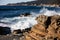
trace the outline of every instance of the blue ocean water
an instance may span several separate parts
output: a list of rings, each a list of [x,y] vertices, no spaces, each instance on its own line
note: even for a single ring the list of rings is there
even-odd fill
[[[51,10],[60,11],[60,8],[56,7],[49,7],[39,6],[41,7],[37,6],[0,6],[0,18],[3,17],[13,17],[21,15],[20,14],[24,13],[37,12],[38,13],[41,9],[46,8],[49,10]]]

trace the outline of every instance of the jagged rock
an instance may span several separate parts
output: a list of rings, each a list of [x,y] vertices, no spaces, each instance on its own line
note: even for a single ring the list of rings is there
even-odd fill
[[[55,29],[52,27],[50,26],[47,28],[48,32],[46,36],[45,35],[46,39],[48,39],[52,38],[52,39],[56,37],[57,36],[55,32]]]
[[[44,25],[44,24],[46,21],[48,17],[49,16],[41,15],[36,18],[36,19],[38,23]]]
[[[59,25],[60,21],[58,20],[60,20],[60,16],[58,15],[54,15],[56,16],[52,16],[51,19],[51,24],[50,24],[53,28],[57,29],[55,28],[59,27],[60,23]]]
[[[31,31],[27,32],[27,34],[25,36],[26,37],[26,40],[29,40],[29,39],[31,40],[34,39],[34,40],[55,40],[56,39],[56,40],[60,40],[60,16],[59,15],[54,15],[54,16],[45,16],[45,15],[41,15],[36,18],[37,22],[39,23],[35,25],[31,28]],[[27,36],[27,37],[26,36]]]
[[[28,13],[24,13],[19,16],[30,16],[32,14]]]
[[[32,28],[28,28],[21,31],[21,30],[14,30],[14,32],[13,32],[14,34],[22,33],[23,37],[18,36],[20,37],[19,39],[21,40],[60,40],[60,16],[59,15],[54,15],[54,16],[45,16],[45,15],[41,15],[36,18],[37,21],[39,23],[35,25]],[[8,37],[8,39],[11,38],[14,36],[14,37],[17,38],[15,37],[16,35],[13,35],[13,36]],[[3,31],[6,32],[6,31]],[[18,38],[16,39],[17,40]],[[0,28],[1,29],[1,28]],[[4,29],[5,30],[5,29]],[[1,30],[0,30],[1,31]],[[0,33],[1,33],[1,32]],[[3,33],[3,32],[2,32]],[[7,37],[6,38],[7,38]],[[10,40],[11,40],[11,39]]]

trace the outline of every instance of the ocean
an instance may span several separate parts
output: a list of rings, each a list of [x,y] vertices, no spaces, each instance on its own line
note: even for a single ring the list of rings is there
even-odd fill
[[[56,15],[60,15],[60,7],[53,7],[39,6],[0,6],[0,26],[3,27],[7,27],[11,28],[11,32],[13,32],[13,30],[21,29],[22,30],[26,28],[32,27],[33,25],[37,24],[37,21],[35,19],[38,15],[42,14],[48,16]],[[30,16],[21,16],[22,14],[26,14],[24,13],[31,14]]]

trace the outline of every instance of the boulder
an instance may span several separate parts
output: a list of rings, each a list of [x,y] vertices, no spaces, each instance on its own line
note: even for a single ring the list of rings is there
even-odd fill
[[[0,25],[0,35],[6,35],[11,33],[11,29],[8,27],[1,27]]]
[[[28,13],[24,13],[19,16],[30,16],[32,14]]]

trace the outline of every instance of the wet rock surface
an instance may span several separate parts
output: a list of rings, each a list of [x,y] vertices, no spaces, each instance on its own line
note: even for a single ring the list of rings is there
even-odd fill
[[[0,26],[0,35],[4,35],[9,34],[11,33],[11,29],[8,27],[4,27]]]

